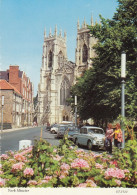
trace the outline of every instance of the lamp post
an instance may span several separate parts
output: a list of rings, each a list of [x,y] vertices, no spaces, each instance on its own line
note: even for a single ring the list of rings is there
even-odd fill
[[[122,52],[121,57],[121,79],[122,79],[121,83],[122,87],[121,98],[121,112],[122,118],[126,117],[125,116],[125,85],[126,71],[126,53],[124,52]],[[122,129],[123,137],[122,148],[126,147],[125,146],[125,134],[123,124],[123,120],[122,121]]]
[[[77,126],[77,96],[75,96],[75,126]]]
[[[1,132],[2,134],[3,126],[3,112],[4,100],[4,95],[2,95],[2,100],[1,104],[2,102],[1,106],[2,105],[1,118]]]

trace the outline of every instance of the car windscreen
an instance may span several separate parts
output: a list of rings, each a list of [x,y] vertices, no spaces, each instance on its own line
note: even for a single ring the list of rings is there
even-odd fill
[[[59,129],[59,131],[64,131],[69,128],[66,126],[60,126]]]
[[[103,134],[103,130],[101,129],[88,129],[88,132],[98,134]]]
[[[56,124],[55,123],[54,127],[58,127],[60,125]]]

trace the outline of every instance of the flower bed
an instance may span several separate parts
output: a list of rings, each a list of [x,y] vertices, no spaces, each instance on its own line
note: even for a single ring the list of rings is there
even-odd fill
[[[8,151],[7,154],[2,154],[0,158],[1,158],[0,171],[0,186],[3,187],[91,187],[95,188],[100,187],[137,187],[137,141],[128,142],[125,149],[120,151],[121,150],[115,149],[113,157],[105,153],[101,154],[96,154],[91,151],[86,152],[83,150],[76,147],[72,147],[70,142],[69,142],[66,137],[62,141],[58,147],[52,146],[44,140],[35,140],[34,146],[17,152]]]

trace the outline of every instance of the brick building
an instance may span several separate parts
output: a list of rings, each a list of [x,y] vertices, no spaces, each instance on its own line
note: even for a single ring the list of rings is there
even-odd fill
[[[23,126],[27,126],[32,124],[33,120],[33,109],[34,111],[33,102],[33,85],[29,78],[26,75],[24,71],[20,71],[18,66],[14,65],[16,66],[10,66],[8,70],[4,71],[0,71],[0,79],[1,79],[5,80],[15,88],[18,90],[22,97],[21,117],[21,125]]]
[[[13,86],[5,80],[0,80],[0,102],[2,102],[2,96],[4,96],[3,116],[3,128],[5,129],[9,128],[20,127],[22,126],[21,122],[22,104],[22,96],[20,92]],[[2,112],[0,115],[0,124],[1,122],[2,116]]]

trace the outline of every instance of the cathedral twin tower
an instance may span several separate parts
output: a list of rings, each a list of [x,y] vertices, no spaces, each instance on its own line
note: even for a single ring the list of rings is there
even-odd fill
[[[66,35],[65,31],[63,37],[61,30],[58,36],[57,32],[57,28],[56,26],[53,36],[50,28],[49,36],[46,36],[46,31],[45,29],[44,36],[43,52],[42,59],[42,65],[40,71],[40,82],[38,88],[38,107],[39,109],[37,119],[39,124],[45,124],[48,122],[51,124],[55,123],[59,123],[65,120],[70,121],[75,121],[71,111],[71,107],[67,105],[66,99],[70,96],[70,90],[71,86],[75,84],[76,77],[80,77],[84,70],[88,69],[92,66],[92,62],[91,58],[95,56],[95,53],[93,49],[93,45],[98,41],[88,32],[90,31],[87,26],[85,19],[81,27],[78,20],[77,27],[77,44],[75,54],[75,63],[68,61],[67,57],[66,40]],[[91,25],[93,25],[93,19],[91,19]]]

